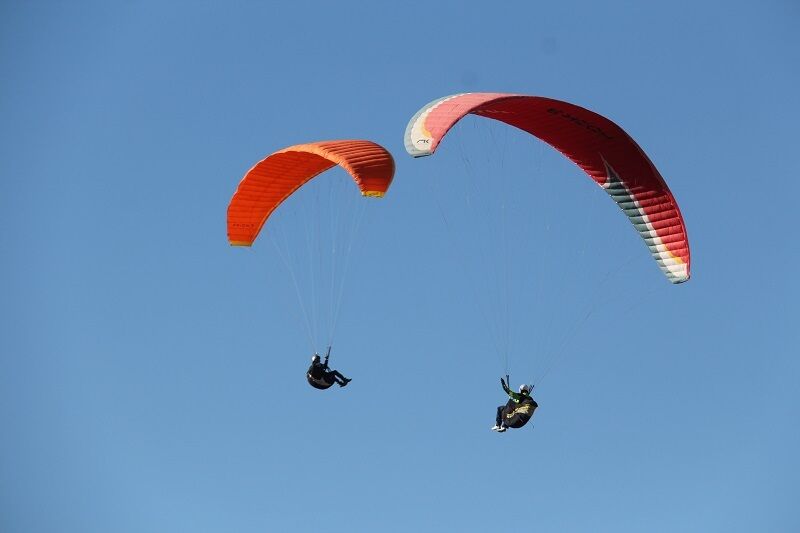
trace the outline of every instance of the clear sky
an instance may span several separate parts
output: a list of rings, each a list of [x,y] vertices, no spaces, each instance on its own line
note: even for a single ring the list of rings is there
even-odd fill
[[[0,2],[0,273],[0,530],[4,533],[238,532],[293,531],[800,532],[797,498],[800,469],[800,366],[797,269],[800,246],[792,228],[798,215],[800,12],[797,2],[359,2],[23,2]],[[693,278],[679,287],[668,284],[619,210],[578,168],[544,145],[510,133],[503,174],[522,189],[513,197],[541,235],[515,247],[509,263],[525,282],[512,287],[512,382],[536,378],[536,358],[567,341],[556,363],[535,390],[540,407],[530,426],[500,435],[489,430],[503,394],[497,382],[505,367],[497,360],[469,272],[482,255],[458,249],[442,215],[459,210],[449,190],[464,177],[461,149],[481,162],[481,144],[469,138],[475,120],[457,126],[434,157],[414,161],[403,150],[402,135],[412,113],[436,97],[467,91],[517,92],[563,99],[594,110],[617,122],[640,143],[667,180],[683,211],[693,252]],[[292,144],[336,138],[368,138],[388,148],[398,164],[388,196],[369,206],[348,279],[332,362],[355,380],[347,389],[313,390],[303,380],[310,352],[294,292],[267,239],[247,251],[227,246],[225,208],[243,173],[261,157]],[[597,311],[572,329],[587,308]]]

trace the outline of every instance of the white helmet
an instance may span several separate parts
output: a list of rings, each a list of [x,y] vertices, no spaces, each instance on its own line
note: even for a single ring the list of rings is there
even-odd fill
[[[519,393],[529,393],[531,389],[531,386],[526,384],[523,384],[519,386]]]
[[[311,357],[312,362],[315,362],[320,360],[320,357],[318,353],[316,353]]]

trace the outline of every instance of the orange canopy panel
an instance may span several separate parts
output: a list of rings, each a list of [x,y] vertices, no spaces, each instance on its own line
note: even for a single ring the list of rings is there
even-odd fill
[[[314,177],[336,165],[343,167],[353,178],[364,197],[382,197],[388,189],[393,178],[395,165],[391,154],[380,145],[367,140],[336,140],[296,145],[277,151],[259,162],[245,174],[232,198],[227,210],[227,231],[230,244],[236,246],[250,246],[273,211],[287,198]]]

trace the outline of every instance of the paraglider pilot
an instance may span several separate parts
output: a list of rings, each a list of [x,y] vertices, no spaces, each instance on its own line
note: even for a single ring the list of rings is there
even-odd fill
[[[347,378],[337,371],[329,368],[328,363],[330,348],[325,357],[323,362],[317,352],[312,357],[312,362],[307,372],[307,380],[311,386],[320,389],[327,389],[335,383],[342,387],[346,386],[351,380]]]
[[[525,425],[532,416],[538,405],[531,396],[531,392],[532,386],[525,384],[519,386],[519,392],[514,392],[507,386],[508,376],[504,379],[500,379],[504,391],[509,397],[507,404],[497,407],[496,423],[491,429],[498,432],[503,432],[510,428],[519,428]]]

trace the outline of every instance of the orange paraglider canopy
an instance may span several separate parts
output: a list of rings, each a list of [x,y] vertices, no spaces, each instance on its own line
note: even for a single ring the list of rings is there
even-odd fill
[[[227,231],[230,244],[234,246],[251,246],[267,219],[282,202],[312,178],[336,165],[343,167],[353,178],[364,197],[382,197],[390,186],[394,173],[394,162],[390,153],[378,144],[364,140],[337,140],[295,145],[273,153],[258,163],[245,174],[230,202],[227,213]]]

